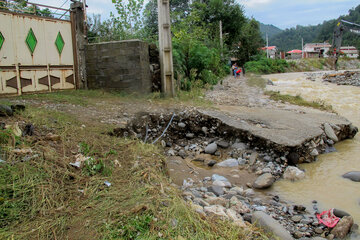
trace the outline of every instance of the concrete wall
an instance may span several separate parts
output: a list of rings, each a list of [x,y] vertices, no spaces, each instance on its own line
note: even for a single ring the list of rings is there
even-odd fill
[[[104,43],[88,44],[86,47],[86,68],[88,85],[89,89],[97,89],[99,88],[117,90],[129,92],[133,92],[150,93],[152,84],[150,74],[149,51],[148,44],[139,40],[128,40],[126,41],[120,41]]]

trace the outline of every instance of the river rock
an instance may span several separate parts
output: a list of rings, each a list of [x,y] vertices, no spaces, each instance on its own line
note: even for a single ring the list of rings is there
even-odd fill
[[[231,183],[227,181],[223,181],[217,180],[215,181],[214,181],[212,185],[215,186],[225,187],[229,187],[229,188],[231,187]]]
[[[293,240],[293,239],[289,232],[279,223],[270,216],[265,213],[261,211],[255,211],[252,216],[251,222],[256,225],[262,228],[266,231],[270,232],[274,234],[283,240]]]
[[[266,173],[264,174],[263,174],[256,179],[252,186],[257,189],[263,189],[268,188],[274,183],[275,179],[272,175],[271,173]]]
[[[300,156],[299,154],[295,152],[292,152],[287,155],[287,159],[289,163],[290,164],[294,164],[292,165],[298,164]]]
[[[216,164],[216,166],[223,167],[237,167],[239,165],[239,161],[238,163],[237,159],[228,159],[226,160],[225,160],[221,162]]]
[[[329,138],[335,142],[338,142],[338,138],[335,133],[333,129],[330,125],[331,124],[325,123],[324,125],[324,129],[325,133],[327,136]]]
[[[218,162],[214,160],[211,160],[207,162],[207,165],[210,167],[212,167]]]
[[[318,156],[319,154],[318,150],[316,148],[314,149],[310,152],[311,157],[312,156]]]
[[[246,227],[246,224],[244,222],[242,217],[238,214],[237,213],[237,212],[231,209],[226,209],[226,213],[230,220],[231,219],[234,223],[234,224],[240,227]]]
[[[217,146],[218,146],[222,148],[228,148],[229,147],[229,143],[226,141],[222,140],[217,142]]]
[[[178,123],[178,126],[181,128],[185,128],[186,126],[186,124],[182,122]]]
[[[338,209],[333,208],[335,209],[333,209],[333,214],[337,217],[342,218],[346,216],[350,216],[350,214],[342,210]]]
[[[229,205],[230,203],[230,208],[241,214],[250,213],[250,208],[249,210],[248,206],[243,203],[235,196],[233,196],[230,200]]]
[[[356,182],[360,182],[360,171],[352,171],[347,173],[343,175],[342,176],[342,177],[347,178],[351,180]]]
[[[246,150],[247,148],[246,144],[241,142],[236,142],[238,143],[234,143],[231,147],[231,148],[239,150],[239,151]]]
[[[209,192],[213,192],[215,195],[220,196],[224,194],[224,190],[223,187],[219,186],[210,186],[208,189]]]
[[[242,187],[234,187],[230,189],[230,191],[235,192],[239,195],[241,195],[245,192],[244,191]]]
[[[207,215],[212,216],[224,218],[226,218],[224,219],[228,218],[227,214],[225,212],[226,209],[222,206],[218,205],[214,205],[212,206],[204,207],[204,211]]]
[[[194,138],[194,133],[187,133],[186,136],[186,138],[190,139]]]
[[[296,215],[292,217],[291,220],[296,223],[299,223],[302,219],[303,217],[299,215]]]
[[[211,178],[212,181],[217,181],[215,180],[224,181],[228,181],[228,179],[223,176],[217,174],[213,174]]]
[[[217,145],[216,143],[212,143],[208,145],[205,149],[205,153],[210,154],[214,154],[217,150]]]
[[[349,232],[353,224],[353,218],[350,216],[346,216],[340,219],[340,220],[334,228],[332,229],[331,234],[333,234],[336,238],[340,238],[341,239],[345,238],[346,236]]]
[[[249,163],[249,165],[252,165],[250,166],[254,165],[257,160],[258,156],[258,153],[256,152],[252,152],[254,153],[251,153]]]
[[[181,149],[178,153],[178,155],[184,159],[188,156],[187,155],[185,151],[186,150]]]
[[[250,189],[246,189],[244,192],[244,195],[247,197],[251,197],[255,195],[255,193],[253,189],[249,188]]]
[[[283,175],[283,178],[289,180],[293,181],[303,179],[305,177],[305,173],[298,168],[293,166],[288,166],[285,171]]]
[[[6,105],[0,105],[0,116],[4,117],[5,116],[13,116],[13,110],[11,109],[12,108]]]
[[[219,197],[212,197],[210,196],[205,199],[205,200],[208,204],[213,205],[219,205],[225,207],[227,206],[228,201],[226,199]]]

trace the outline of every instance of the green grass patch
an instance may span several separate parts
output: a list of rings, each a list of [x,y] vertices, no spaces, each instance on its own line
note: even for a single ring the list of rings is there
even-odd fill
[[[266,91],[265,94],[271,97],[269,98],[276,101],[286,102],[292,104],[301,106],[310,107],[326,111],[332,111],[332,106],[328,105],[321,101],[309,101],[305,100],[299,95],[294,96],[286,94],[280,94],[280,92],[272,91]]]
[[[95,122],[86,122],[86,128],[82,127],[83,122],[72,115],[41,108],[29,107],[24,112],[6,120],[31,122],[35,127],[35,136],[20,137],[21,143],[18,147],[26,146],[31,148],[36,157],[21,162],[22,156],[12,155],[10,145],[7,151],[7,164],[0,164],[0,239],[180,239],[272,239],[260,230],[250,225],[247,229],[237,227],[226,221],[211,219],[206,220],[192,210],[188,204],[182,200],[181,193],[170,184],[164,165],[165,156],[159,146],[143,143],[137,140],[112,137],[106,134],[109,130],[109,126]],[[98,162],[79,170],[69,165],[78,153],[91,157]],[[49,132],[60,135],[62,141],[50,142],[42,138]],[[111,174],[104,174],[105,167],[111,169]],[[111,186],[107,187],[103,181],[111,182]]]

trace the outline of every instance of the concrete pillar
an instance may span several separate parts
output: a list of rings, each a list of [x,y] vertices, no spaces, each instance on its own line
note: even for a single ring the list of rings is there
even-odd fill
[[[160,63],[161,67],[161,77],[162,91],[166,96],[175,97],[174,82],[174,76],[173,65],[172,50],[171,29],[170,27],[171,23],[170,19],[169,0],[157,0],[158,6],[158,18],[159,40]]]
[[[76,1],[71,4],[70,9],[71,11],[70,15],[72,28],[73,48],[74,60],[74,68],[76,83],[76,89],[86,89],[88,88],[86,76],[86,70],[85,51],[85,47],[87,43],[87,39],[85,33],[84,9],[84,4],[78,1]]]

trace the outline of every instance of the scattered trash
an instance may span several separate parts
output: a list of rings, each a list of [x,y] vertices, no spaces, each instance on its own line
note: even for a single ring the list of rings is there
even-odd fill
[[[121,165],[117,159],[115,160],[114,161],[114,165],[118,167],[121,167]]]
[[[5,161],[1,159],[0,158],[0,163],[6,163],[6,161]]]
[[[61,137],[59,135],[55,135],[55,134],[50,133],[46,135],[45,139],[51,141],[57,141],[61,140]]]
[[[28,155],[22,158],[23,163],[24,162],[29,161],[32,159],[39,157],[39,154],[34,154],[36,155],[30,156]]]
[[[24,130],[22,134],[22,136],[27,136],[25,135],[32,136],[34,133],[34,128],[33,124],[29,123],[31,124],[28,124],[26,125]]]
[[[17,112],[24,111],[26,107],[24,106],[26,105],[19,104],[15,104],[17,105],[12,105],[10,106],[12,110],[12,111],[16,113]]]
[[[112,186],[111,185],[111,183],[107,181],[104,181],[104,184],[108,187]]]
[[[331,228],[335,227],[338,222],[339,222],[340,218],[336,217],[333,212],[334,209],[333,208],[328,210],[321,212],[323,213],[317,214],[316,215],[316,216],[320,223],[321,223],[330,228]]]
[[[13,148],[12,153],[20,155],[23,155],[32,153],[32,150],[29,148],[25,148],[23,149],[14,149]]]
[[[18,137],[22,136],[22,132],[20,128],[19,127],[17,122],[16,122],[12,125],[6,125],[5,127],[6,129],[10,129],[13,133],[14,135]]]
[[[91,158],[89,157],[85,157],[85,156],[81,154],[78,154],[75,156],[76,160],[74,163],[70,163],[70,165],[75,167],[77,168],[81,168],[82,163]]]
[[[83,193],[84,193],[84,190],[82,189],[78,189],[78,192]]]

